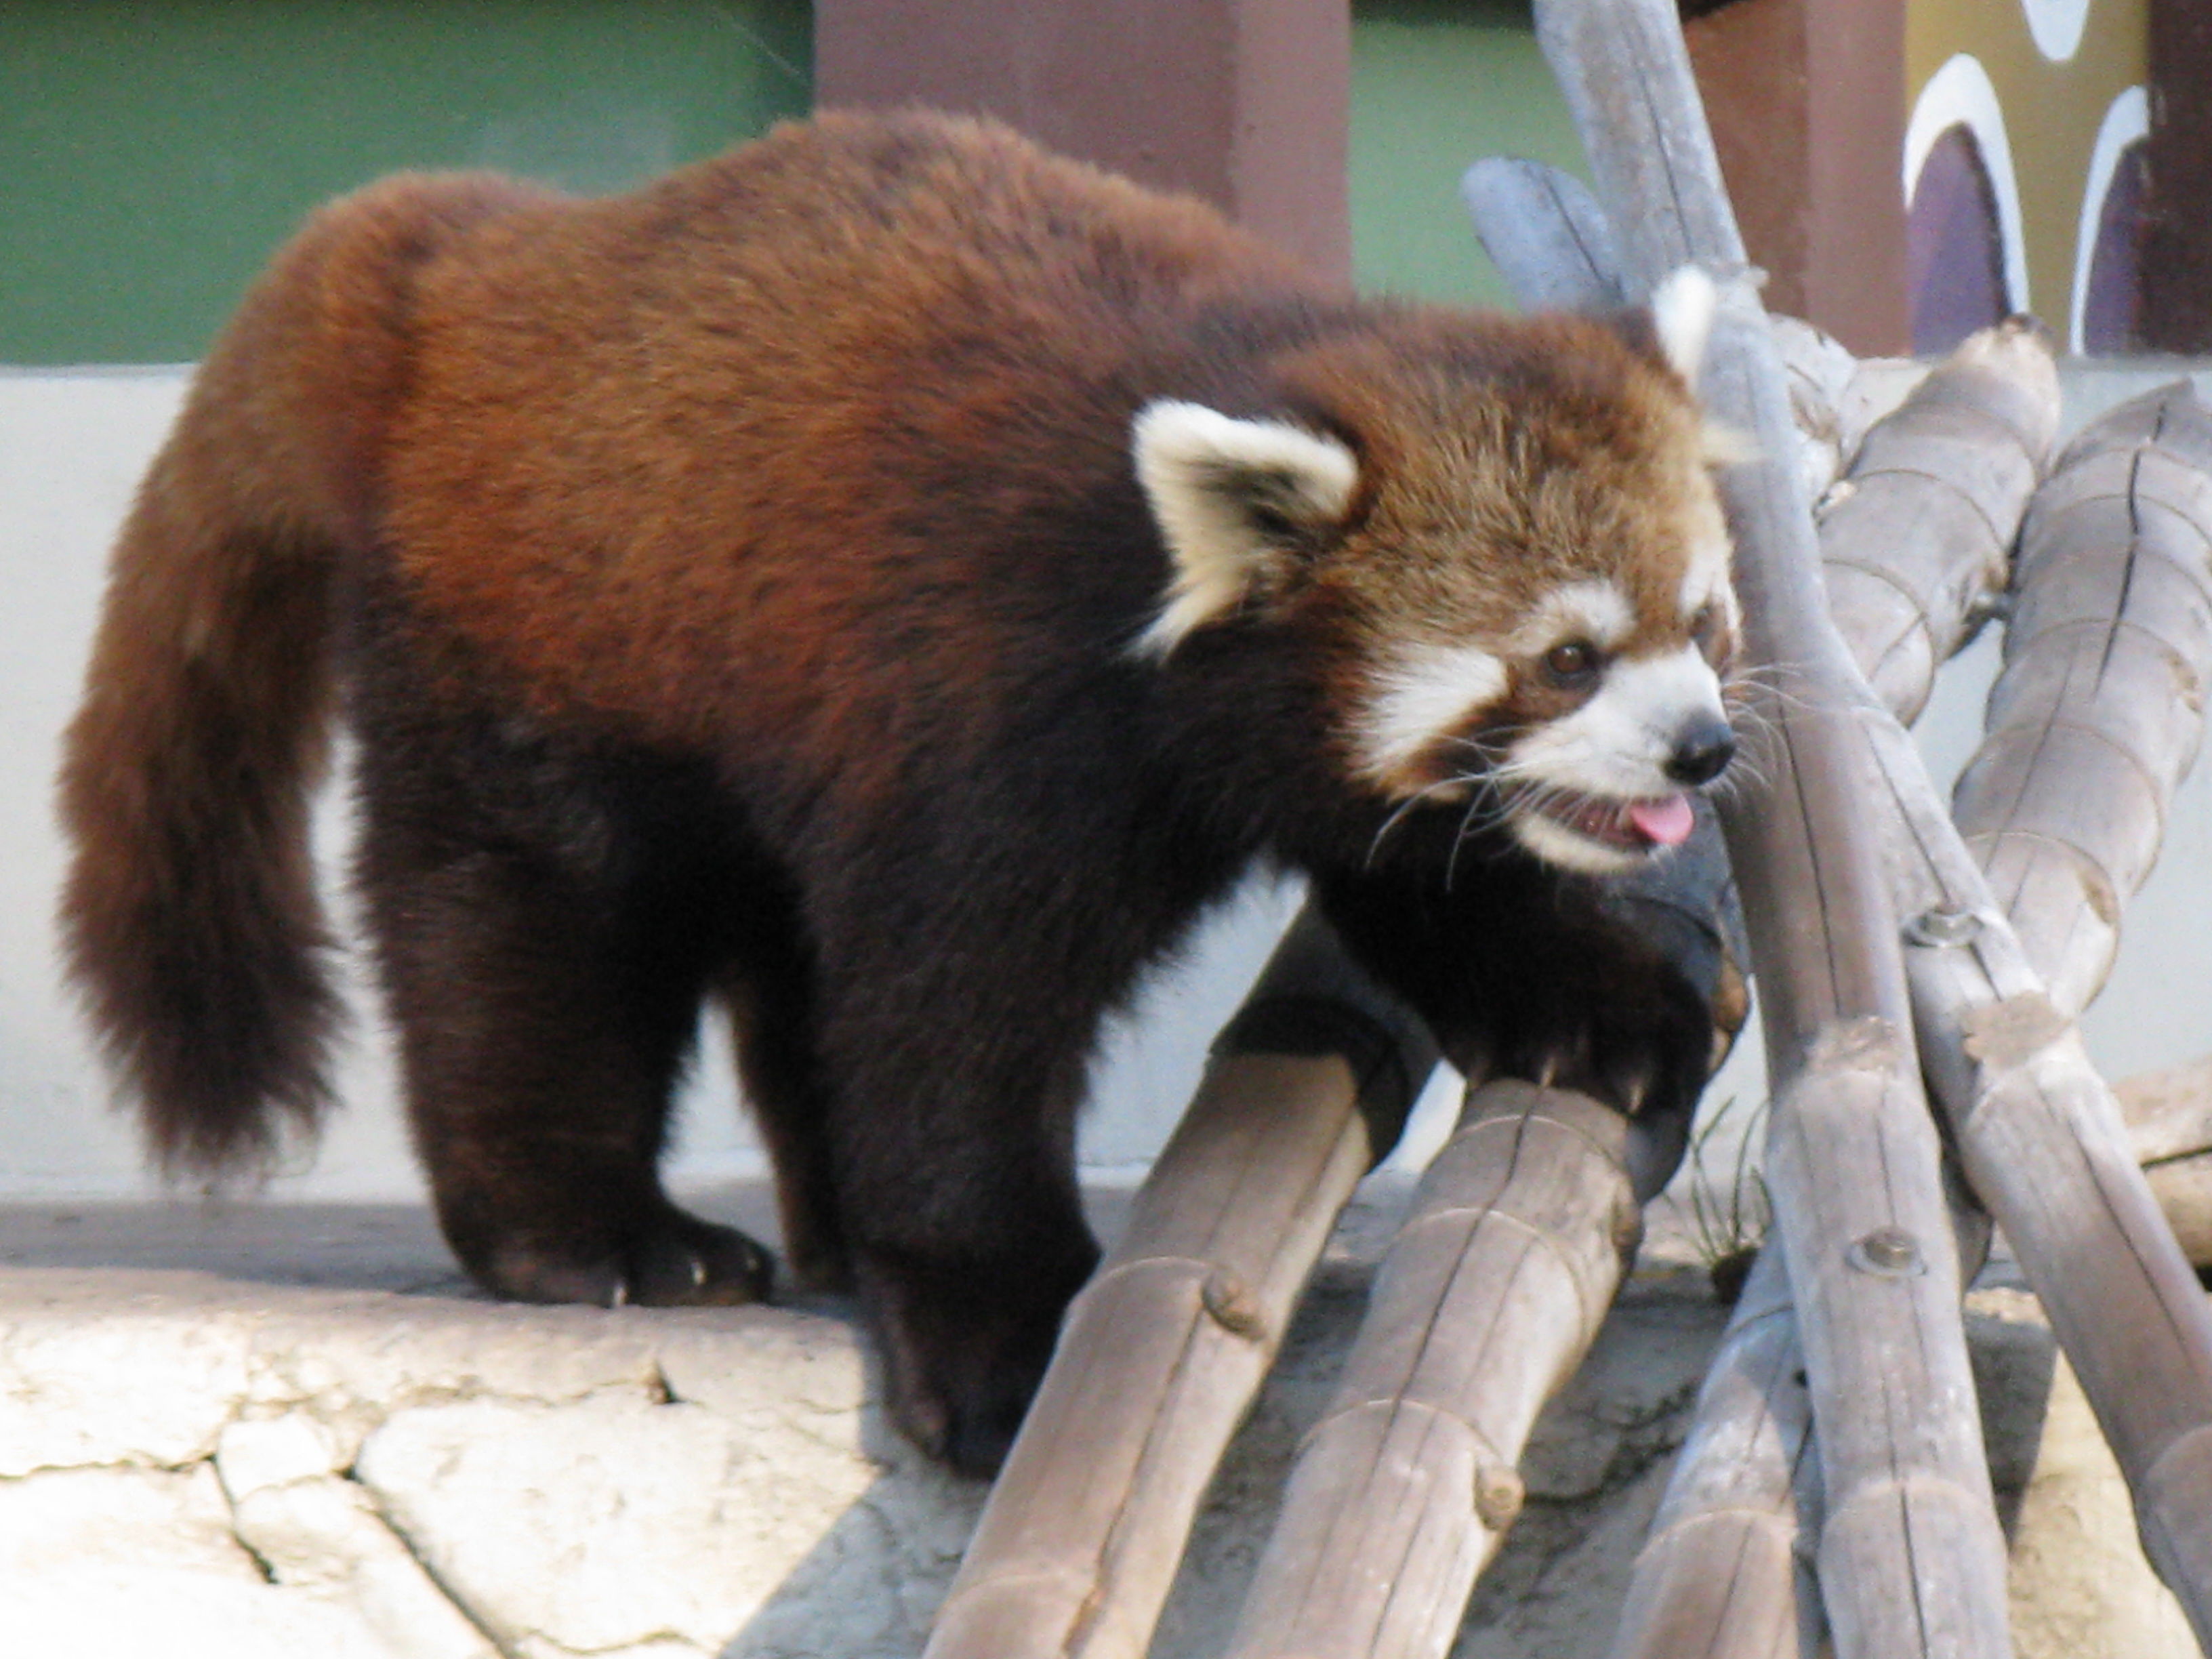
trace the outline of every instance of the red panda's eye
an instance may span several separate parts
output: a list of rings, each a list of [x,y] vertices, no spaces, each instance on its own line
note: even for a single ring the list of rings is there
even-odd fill
[[[1556,646],[1546,653],[1542,662],[1547,673],[1555,684],[1564,687],[1577,686],[1585,683],[1597,672],[1601,660],[1596,647],[1587,641],[1575,641]]]

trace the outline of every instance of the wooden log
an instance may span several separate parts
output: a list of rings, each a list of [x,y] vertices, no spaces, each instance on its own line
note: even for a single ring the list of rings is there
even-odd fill
[[[2132,1151],[2182,1249],[2200,1273],[2212,1267],[2212,1060],[2202,1059],[2185,1065],[2128,1079],[2113,1085],[2117,1100],[2130,1132]]]
[[[2147,1553],[2212,1650],[2212,1314],[2137,1163],[2117,1103],[2083,1054],[2071,1019],[2103,984],[2122,907],[2154,856],[2166,804],[2194,751],[2212,647],[2205,585],[2212,576],[2212,418],[2183,383],[2125,406],[2079,437],[2033,505],[2023,538],[2011,659],[1992,696],[1993,731],[1961,781],[1954,805],[1961,836],[1898,752],[1899,733],[1878,733],[1904,830],[1897,864],[1905,902],[1924,919],[1908,957],[1930,1081],[1953,1121],[1967,1175],[2007,1232],[2134,1492]],[[2039,756],[2022,734],[2048,733]]]
[[[1796,1544],[1799,1516],[1818,1508],[1818,1468],[1808,1461],[1810,1410],[1800,1371],[1802,1363],[1778,1252],[1768,1252],[1754,1272],[1720,1348],[1629,1593],[1614,1650],[1617,1659],[1668,1659],[1803,1650],[1809,1656],[1820,1620]],[[2056,425],[2057,392],[2047,345],[2034,332],[2010,328],[1971,341],[1927,398],[1952,431],[2023,451],[2014,464],[1981,462],[1975,473],[2032,478]],[[1467,192],[1484,242],[1524,251],[1502,264],[1529,286],[1524,297],[1605,304],[1617,289],[1611,273],[1546,280],[1528,265],[1547,248],[1579,267],[1606,240],[1532,223],[1572,197],[1571,182],[1551,191]],[[1948,650],[1965,640],[1968,611],[1984,604],[1995,571],[1980,538],[1923,542],[1907,535],[1901,546],[1906,580],[1869,567],[1887,591],[1926,594],[1912,612],[1912,626]],[[1802,330],[1782,332],[1795,423],[1813,446],[1845,442],[1826,404],[1856,382],[1850,364],[1830,362]],[[2025,483],[1978,504],[2008,541],[2025,504]],[[1863,665],[1880,652],[1880,607],[1859,607],[1859,638],[1844,637]],[[1926,684],[1893,672],[1891,694],[1916,708],[1925,699]],[[1919,413],[1901,419],[1904,433],[1872,447],[1869,466],[1899,451]],[[1824,553],[1853,522],[1823,525]],[[1925,493],[1908,471],[1900,493]],[[1915,513],[1885,515],[1911,527]],[[1876,492],[1897,493],[1886,477]]]
[[[1830,1519],[1821,1533],[1821,1580],[1839,1655],[2007,1654],[2003,1538],[1996,1525],[1966,1354],[1956,1258],[1939,1170],[1940,1147],[1919,1090],[1902,964],[1875,830],[1862,811],[1874,772],[1850,709],[1856,676],[1826,617],[1811,523],[1790,462],[1793,438],[1782,374],[1751,287],[1672,9],[1654,0],[1537,0],[1537,33],[1566,95],[1632,275],[1646,286],[1674,266],[1696,261],[1727,278],[1702,392],[1718,416],[1751,435],[1763,459],[1723,473],[1753,659],[1789,667],[1788,695],[1763,700],[1771,739],[1758,745],[1752,769],[1764,787],[1742,792],[1724,816],[1762,994],[1768,1053],[1780,1083],[1770,1130],[1770,1182],[1805,1352]]]
[[[2055,362],[2039,326],[2025,321],[1979,332],[1918,386],[1899,409],[1870,428],[1844,477],[1821,501],[1819,516],[1822,566],[1830,614],[1875,695],[1907,726],[1921,713],[1937,669],[1971,638],[2008,585],[2012,544],[2056,435],[2059,404]]]
[[[2002,671],[1990,696],[1988,737],[1960,779],[1953,812],[2058,1007],[2077,1014],[2103,983],[2118,945],[2119,908],[2148,874],[2163,833],[2166,806],[2197,751],[2212,658],[2212,416],[2185,380],[2119,407],[2079,434],[2042,490],[2022,532],[2016,600]]]
[[[2132,1156],[2115,1102],[2084,1054],[2071,1020],[2052,1000],[1977,865],[1921,772],[1905,732],[1869,710],[1868,719],[1901,821],[1896,861],[1900,897],[1917,907],[1907,957],[1929,1084],[1950,1120],[1967,1177],[2006,1234],[2096,1411],[2133,1492],[2150,1559],[2182,1602],[2202,1640],[2212,1644],[2212,1313]]]
[[[1823,1627],[1819,1594],[1802,1540],[1818,1538],[1820,1489],[1811,1407],[1790,1290],[1779,1249],[1769,1249],[1754,1263],[1699,1392],[1694,1414],[1625,1598],[1610,1659],[1815,1659]]]
[[[1138,1194],[1124,1234],[1070,1309],[1049,1371],[997,1482],[934,1626],[925,1659],[1139,1659],[1147,1648],[1206,1486],[1277,1351],[1293,1304],[1355,1182],[1390,1146],[1437,1057],[1426,1030],[1357,972],[1315,911],[1303,913],[1219,1042],[1194,1102]]]
[[[1462,176],[1460,191],[1483,246],[1522,309],[1597,312],[1623,308],[1631,301],[1620,282],[1621,264],[1605,212],[1583,181],[1547,163],[1493,156],[1475,161]]]
[[[2047,993],[2033,955],[2008,924],[1895,721],[1869,708],[1865,722],[1896,808],[1893,872],[1911,945],[1908,954],[1923,1060],[1937,1098],[1951,1118],[1969,1176],[2008,1233],[2087,1389],[2134,1487],[2151,1553],[2203,1633],[2205,1547],[2212,1493],[2206,1483],[2212,1321],[2135,1164],[2109,1096],[2079,1048],[2069,1018],[2101,983],[2110,949],[2078,926],[2045,960],[2071,990]],[[2140,642],[2114,623],[2128,581],[2084,582],[2075,561],[2051,565],[2067,573],[2069,597],[2100,590],[2107,599],[2104,625],[2092,630],[2109,642],[2113,667],[2107,681],[2078,672],[2057,680],[2082,690],[2135,681],[2118,665],[2133,652],[2166,649],[2175,632],[2212,640],[2191,626]],[[2116,711],[2085,717],[2083,726],[2109,732],[2152,732],[2166,757],[2185,752],[2166,720],[2139,722]],[[2037,580],[2024,561],[2021,607],[2032,616],[2059,614],[2034,595]],[[2124,823],[2105,830],[2148,866],[2140,830]],[[2170,407],[2161,422],[2136,420],[2133,430],[2177,433],[2180,413]],[[2155,465],[2133,471],[2174,495],[2170,473]],[[2075,501],[2063,469],[2050,488],[2058,501]],[[2081,786],[2054,770],[2048,787],[2061,793]],[[2203,569],[2212,539],[2199,532],[2195,560]],[[2040,855],[2059,860],[2073,850],[2053,842]],[[2139,509],[2134,516],[2172,527],[2172,519]],[[2158,774],[2170,791],[2178,767]]]
[[[1832,609],[1846,646],[1902,717],[1923,706],[1935,667],[1970,635],[1972,617],[2007,574],[2003,558],[2055,430],[2059,398],[2049,348],[2038,334],[2008,327],[1972,339],[1867,437],[1847,481],[1824,505],[1820,533]],[[1812,1424],[1787,1282],[1776,1250],[1763,1253],[1725,1333],[1631,1586],[1613,1650],[1614,1659],[1689,1659],[1690,1656],[1814,1655],[1818,1649],[1819,1607],[1796,1548],[1799,1535],[1817,1536],[1820,1480],[1809,1455]],[[1963,465],[1964,483],[1922,462],[1911,439],[1931,426],[1948,442],[1929,456]],[[1972,483],[1993,480],[2007,486],[1970,495]]]
[[[1470,1092],[1454,1137],[1431,1164],[1371,1292],[1370,1308],[1334,1399],[1299,1451],[1275,1530],[1258,1566],[1228,1653],[1235,1659],[1432,1659],[1449,1649],[1474,1583],[1522,1505],[1518,1461],[1538,1411],[1580,1362],[1601,1322],[1640,1233],[1639,1211],[1626,1165],[1631,1120],[1587,1095],[1499,1079]]]
[[[1686,1145],[1692,1102],[1666,1109],[1494,1077],[1469,1092],[1452,1140],[1430,1164],[1405,1224],[1383,1262],[1334,1402],[1304,1443],[1230,1647],[1238,1656],[1435,1657],[1449,1647],[1474,1583],[1519,1507],[1518,1460],[1538,1410],[1577,1368],[1597,1331],[1640,1232],[1641,1206],[1669,1181]],[[1717,823],[1704,810],[1687,844],[1607,889],[1612,920],[1652,946],[1713,1016],[1717,1067],[1747,1013],[1740,923]],[[1462,1071],[1480,1074],[1483,1056],[1447,1051]]]

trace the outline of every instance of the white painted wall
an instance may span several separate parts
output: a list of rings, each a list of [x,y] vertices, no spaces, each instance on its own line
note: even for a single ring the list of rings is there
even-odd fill
[[[108,1110],[105,1082],[56,970],[51,909],[64,859],[50,804],[58,736],[71,713],[98,600],[106,546],[177,405],[185,380],[179,369],[60,373],[0,372],[0,1197],[127,1197],[156,1191],[141,1171],[130,1127]],[[1154,1151],[1190,1093],[1208,1040],[1235,1006],[1297,896],[1295,890],[1260,888],[1240,896],[1109,1036],[1085,1133],[1085,1161],[1103,1174],[1131,1170]],[[2085,1022],[2092,1049],[2110,1076],[2179,1062],[2212,1049],[2212,768],[2194,775],[2176,805],[2160,871],[2128,912],[2126,943],[2111,989]],[[273,1182],[272,1198],[390,1199],[417,1196],[385,1039],[356,985],[357,1016],[339,1079],[346,1106],[319,1150]],[[680,1184],[758,1171],[761,1158],[733,1099],[726,1049],[713,1033],[688,1098],[672,1175]],[[1972,747],[1995,659],[1994,641],[1984,640],[1946,678],[1921,732],[1936,775],[1952,776]],[[2099,371],[2069,377],[2069,416],[2076,422],[2153,382],[2154,376]],[[1748,1041],[1711,1091],[1710,1100],[1760,1096],[1757,1043]],[[345,839],[344,805],[333,791],[318,831],[334,867]],[[1434,1089],[1407,1154],[1417,1154],[1450,1110],[1448,1087]]]

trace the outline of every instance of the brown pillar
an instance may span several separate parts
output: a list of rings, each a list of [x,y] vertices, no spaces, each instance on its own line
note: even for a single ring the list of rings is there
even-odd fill
[[[1685,26],[1723,171],[1750,257],[1770,275],[1764,298],[1770,308],[1813,320],[1858,355],[1903,353],[1911,347],[1904,205],[1899,181],[1905,123],[1905,0],[1736,0]]]
[[[2149,121],[2146,214],[2141,254],[2139,332],[2143,344],[2154,349],[2196,354],[2212,352],[2212,13],[2201,0],[2151,0],[2149,49]]]
[[[1350,259],[1346,185],[1350,47],[1349,0],[816,0],[815,97],[819,106],[924,105],[995,114],[1051,147],[1158,185],[1208,198],[1244,225],[1304,258],[1318,274],[1349,283]]]

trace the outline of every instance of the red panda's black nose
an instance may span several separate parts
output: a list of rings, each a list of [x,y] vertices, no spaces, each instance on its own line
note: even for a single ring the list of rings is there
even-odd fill
[[[1693,723],[1680,733],[1664,769],[1669,778],[1689,787],[1702,785],[1717,777],[1729,763],[1735,746],[1733,732],[1725,722],[1713,719]]]

